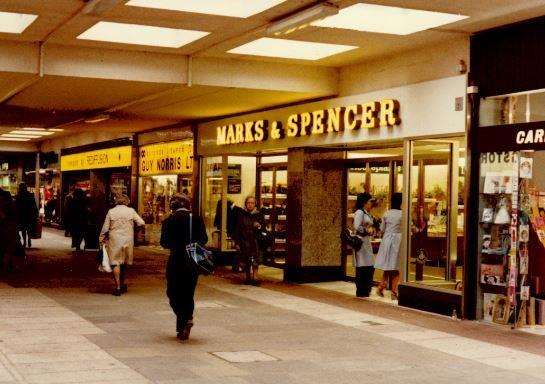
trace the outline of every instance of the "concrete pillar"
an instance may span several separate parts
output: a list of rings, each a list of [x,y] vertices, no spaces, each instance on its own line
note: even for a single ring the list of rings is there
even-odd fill
[[[340,236],[343,221],[345,192],[344,183],[344,170],[342,163],[345,154],[341,151],[330,151],[307,149],[290,149],[288,155],[288,253],[285,274],[286,280],[297,281],[318,281],[343,279],[344,274],[342,263],[342,254]]]

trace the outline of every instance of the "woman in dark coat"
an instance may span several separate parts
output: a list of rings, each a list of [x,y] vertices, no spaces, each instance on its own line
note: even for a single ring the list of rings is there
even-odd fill
[[[17,196],[16,197],[16,204],[18,216],[18,229],[21,233],[23,241],[23,246],[30,248],[31,246],[31,237],[39,215],[39,213],[34,195],[28,191],[26,183],[20,183]]]
[[[72,248],[75,248],[78,252],[81,248],[81,244],[88,226],[90,212],[89,207],[89,202],[85,192],[81,189],[78,188],[74,190],[73,196],[67,207],[66,207],[70,225],[69,230],[72,237]]]
[[[245,209],[238,209],[236,216],[236,224],[234,232],[234,238],[236,243],[240,250],[240,259],[245,265],[246,277],[245,284],[255,284],[258,271],[258,267],[261,262],[261,254],[257,239],[257,231],[264,226],[264,218],[260,211],[256,208],[256,202],[254,197],[250,196],[245,199]]]
[[[186,252],[186,246],[194,241],[204,246],[208,242],[208,238],[203,220],[199,215],[191,215],[191,204],[188,196],[177,194],[171,198],[171,214],[162,222],[161,246],[170,250],[170,256],[166,267],[167,295],[171,306],[177,318],[176,326],[177,336],[179,340],[187,340],[193,325],[194,295],[198,278],[198,272],[194,263]],[[192,223],[192,238],[190,238],[190,219]]]
[[[15,205],[12,197],[10,193],[0,187],[0,267],[0,271],[4,269],[8,270],[12,268],[13,264],[13,257],[17,249],[17,245],[21,248],[19,237],[17,230],[16,213]]]

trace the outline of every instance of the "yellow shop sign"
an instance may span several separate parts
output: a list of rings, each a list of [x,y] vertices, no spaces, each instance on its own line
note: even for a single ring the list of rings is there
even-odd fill
[[[139,171],[142,176],[150,175],[173,174],[192,173],[193,169],[193,140],[187,140],[181,141],[148,145],[140,147],[139,154]]]
[[[69,171],[95,169],[106,168],[127,167],[131,166],[132,148],[131,146],[122,146],[124,147],[119,147],[103,149],[80,153],[61,156],[61,171]]]

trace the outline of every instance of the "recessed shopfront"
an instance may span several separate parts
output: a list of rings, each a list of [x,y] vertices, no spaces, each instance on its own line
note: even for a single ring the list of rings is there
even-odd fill
[[[98,234],[108,210],[112,206],[116,195],[124,194],[130,197],[133,202],[136,196],[133,190],[133,153],[132,140],[122,140],[100,143],[94,145],[76,148],[62,149],[60,162],[61,174],[62,201],[65,201],[65,197],[76,188],[84,190],[89,198],[90,213],[88,235],[86,235],[86,248],[98,248]]]
[[[209,234],[210,246],[224,256],[236,248],[230,236],[232,224],[229,213],[233,204],[242,207],[246,196],[255,195],[266,217],[268,229],[275,235],[275,250],[266,263],[282,268],[287,281],[316,281],[349,279],[354,275],[351,253],[339,238],[342,228],[351,225],[355,195],[365,191],[373,194],[377,202],[372,214],[379,218],[389,208],[392,194],[399,191],[404,193],[402,256],[399,266],[406,289],[400,292],[400,304],[452,314],[455,309],[461,315],[461,305],[464,256],[464,231],[466,119],[464,97],[466,89],[465,75],[403,87],[286,108],[199,125],[197,150],[201,165],[201,208]],[[430,290],[449,297],[442,309],[440,303],[422,307]],[[372,240],[378,250],[380,237]]]

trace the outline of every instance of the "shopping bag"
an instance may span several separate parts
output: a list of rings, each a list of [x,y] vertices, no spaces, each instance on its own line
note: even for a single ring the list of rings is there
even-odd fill
[[[105,245],[102,245],[102,247],[100,251],[99,250],[99,255],[101,255],[100,260],[101,258],[101,262],[98,268],[100,272],[111,273],[112,271],[106,247]]]
[[[192,235],[193,229],[193,225],[192,214],[190,214],[189,226],[190,230],[190,243],[186,247],[186,251],[189,257],[194,263],[197,269],[198,273],[205,275],[209,275],[213,273],[215,267],[211,252],[196,242],[194,244]]]

